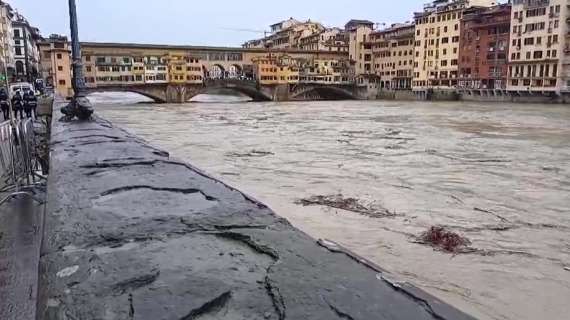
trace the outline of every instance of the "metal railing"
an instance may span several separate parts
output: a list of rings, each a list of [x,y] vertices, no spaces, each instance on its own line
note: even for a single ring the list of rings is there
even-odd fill
[[[28,194],[23,190],[37,183],[43,177],[38,173],[40,170],[40,164],[38,156],[38,148],[36,136],[34,132],[34,121],[30,119],[15,122],[7,121],[0,124],[0,193],[7,193],[7,195],[0,200],[0,205],[15,196],[25,194],[34,198],[32,194]]]

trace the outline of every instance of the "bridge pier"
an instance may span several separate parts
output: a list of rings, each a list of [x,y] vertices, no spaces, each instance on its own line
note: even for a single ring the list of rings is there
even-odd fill
[[[187,89],[186,85],[168,85],[166,88],[166,102],[169,103],[182,103],[186,102],[186,95]]]

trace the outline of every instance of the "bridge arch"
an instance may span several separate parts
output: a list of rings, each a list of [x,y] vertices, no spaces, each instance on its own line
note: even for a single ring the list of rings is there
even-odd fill
[[[243,70],[241,66],[237,64],[234,64],[230,65],[227,71],[227,74],[228,78],[233,79],[239,78],[239,77],[243,75]]]
[[[273,99],[271,92],[266,92],[258,87],[255,81],[232,80],[230,79],[223,80],[219,79],[211,79],[206,81],[205,85],[196,88],[192,90],[187,91],[186,96],[186,101],[188,101],[200,94],[204,94],[221,89],[235,91],[250,97],[254,101],[272,101]]]
[[[167,103],[167,98],[165,93],[158,90],[149,90],[149,88],[125,87],[99,87],[97,88],[86,88],[87,94],[103,92],[126,92],[135,93],[153,100],[157,103]]]
[[[340,87],[331,85],[301,85],[294,89],[290,96],[291,100],[302,100],[308,98],[314,99],[329,100],[356,100],[357,98],[353,92],[347,88]]]
[[[221,79],[225,78],[226,72],[225,68],[220,64],[213,64],[207,71],[207,78],[212,79]]]

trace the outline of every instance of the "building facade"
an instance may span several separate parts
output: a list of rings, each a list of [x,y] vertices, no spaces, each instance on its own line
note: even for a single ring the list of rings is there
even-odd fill
[[[291,84],[298,83],[299,79],[300,61],[287,55],[269,55],[261,57],[257,57],[253,59],[255,77],[259,84],[264,85],[268,85]]]
[[[306,62],[302,66],[299,83],[306,83],[330,85],[345,85],[354,83],[354,74],[350,66],[350,62],[346,59],[314,59]]]
[[[290,18],[290,19],[271,25],[271,32],[263,38],[248,41],[241,46],[244,48],[262,48],[285,49],[301,49],[303,45],[308,46],[310,40],[305,40],[302,45],[301,39],[313,36],[321,33],[325,31],[325,27],[321,23],[310,21],[310,20],[303,22]]]
[[[413,89],[421,90],[431,88],[453,88],[458,86],[459,56],[459,45],[461,32],[460,27],[464,11],[472,7],[490,7],[496,5],[496,1],[490,0],[437,0],[425,5],[423,12],[415,13],[415,45]]]
[[[380,78],[380,88],[384,89],[395,90],[411,89],[414,67],[413,68],[414,52],[414,42],[415,26],[412,24],[395,24],[390,27],[383,30],[376,31],[370,34],[370,39],[372,46],[374,69],[375,74]]]
[[[46,85],[54,88],[54,92],[58,95],[65,98],[73,96],[73,92],[71,79],[72,75],[71,60],[69,43],[66,36],[52,35],[47,39],[43,40],[38,43],[40,54],[40,76]]]
[[[15,14],[12,23],[14,42],[15,77],[14,81],[22,81],[33,82],[33,80],[39,77],[39,66],[40,58],[38,46],[38,42],[42,39],[38,29],[30,25],[24,17],[18,14]]]
[[[309,51],[325,51],[344,52],[348,52],[348,46],[349,38],[348,33],[343,30],[339,28],[329,28],[319,32],[315,33],[300,39],[299,49]]]
[[[354,69],[355,75],[374,75],[373,68],[373,60],[372,43],[370,40],[370,35],[374,30],[374,23],[366,20],[350,20],[345,26],[345,30],[349,36],[349,59]]]
[[[0,68],[0,74],[4,74],[4,80],[13,78],[15,73],[15,61],[14,38],[12,26],[12,20],[14,16],[14,12],[10,5],[0,0],[0,59],[1,63]]]
[[[458,87],[469,89],[506,89],[507,82],[508,60],[511,17],[511,4],[505,4],[487,8],[476,7],[465,10],[461,23],[461,31],[459,53],[459,74]]]
[[[229,79],[256,80],[263,84],[292,84],[300,82],[300,74],[305,71],[305,66],[313,65],[314,61],[320,61],[318,65],[326,67],[326,71],[315,71],[315,74],[330,76],[330,82],[343,82],[349,79],[350,71],[346,52],[323,51],[319,52],[295,50],[240,49],[235,48],[169,46],[128,44],[82,43],[82,50],[85,80],[87,87],[119,86],[145,84],[201,84],[210,79]]]
[[[565,92],[570,91],[570,63],[568,34],[569,30],[568,25],[569,11],[567,1],[557,0],[514,0],[512,4],[511,25],[511,44],[509,52],[509,67],[507,89],[511,91],[552,92]]]

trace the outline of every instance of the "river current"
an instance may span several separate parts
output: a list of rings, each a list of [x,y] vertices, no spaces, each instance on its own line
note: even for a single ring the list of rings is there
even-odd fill
[[[347,101],[268,103],[247,102],[235,97],[203,97],[208,103],[191,103],[180,105],[137,103],[139,98],[124,94],[96,94],[91,97],[98,114],[168,151],[175,157],[190,162],[216,177],[263,201],[297,227],[314,237],[330,239],[371,260],[400,280],[410,282],[479,319],[566,319],[570,313],[570,107],[560,105],[402,102],[382,101]],[[300,199],[313,196],[338,194],[382,207],[396,216],[373,218],[353,212],[321,206],[303,206],[295,203]],[[441,225],[469,239],[473,253],[449,254],[417,242],[416,237],[434,225]]]

